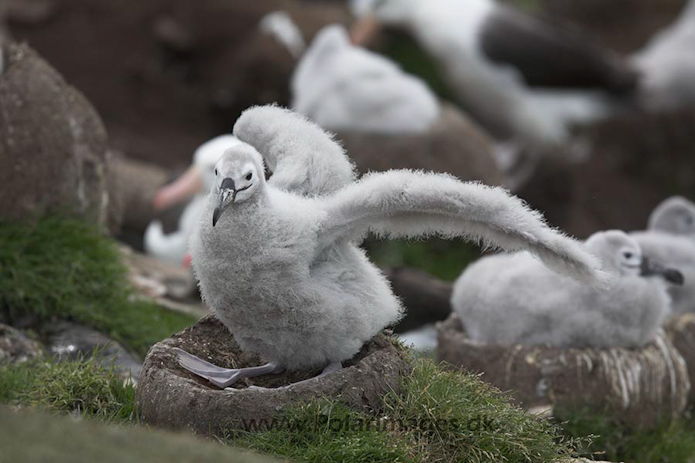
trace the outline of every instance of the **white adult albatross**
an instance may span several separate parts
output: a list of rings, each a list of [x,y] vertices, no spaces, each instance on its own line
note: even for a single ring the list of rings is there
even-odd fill
[[[643,75],[641,90],[642,103],[649,109],[669,109],[692,105],[695,101],[695,61],[693,54],[695,47],[695,0],[690,0],[686,5],[678,18],[673,24],[656,34],[650,42],[641,50],[633,56],[633,61],[636,67]]]
[[[266,365],[242,369],[221,369],[179,349],[180,365],[220,387],[227,387],[239,379],[291,370],[325,367],[324,374],[341,368],[341,362],[354,356],[366,341],[402,316],[402,307],[385,277],[358,246],[369,231],[388,237],[417,237],[435,235],[465,238],[509,251],[527,248],[551,267],[591,284],[604,284],[606,277],[595,257],[583,251],[578,243],[545,225],[540,215],[502,189],[458,181],[451,176],[403,170],[368,175],[357,181],[343,150],[317,126],[297,114],[275,107],[259,107],[247,110],[236,123],[233,134],[246,143],[227,150],[216,165],[216,182],[206,199],[202,215],[191,241],[192,262],[204,300],[230,331],[242,349],[258,354],[270,362]],[[264,158],[274,175],[266,182],[264,175]]]
[[[562,145],[569,134],[568,129],[571,124],[592,121],[606,116],[611,107],[606,94],[624,94],[636,87],[636,75],[628,64],[595,45],[591,40],[576,31],[524,13],[510,6],[491,0],[352,0],[353,11],[361,19],[352,30],[355,43],[364,43],[379,23],[406,30],[443,67],[444,75],[461,104],[498,139],[522,142],[534,146]]]
[[[200,145],[195,151],[191,167],[174,182],[161,188],[158,192],[154,200],[155,209],[163,210],[186,201],[190,200],[179,219],[178,228],[171,233],[165,233],[161,221],[153,220],[147,227],[144,237],[144,246],[147,253],[161,260],[178,265],[182,264],[187,253],[188,242],[198,219],[205,197],[215,183],[214,167],[224,150],[240,143],[232,134],[216,137]]]

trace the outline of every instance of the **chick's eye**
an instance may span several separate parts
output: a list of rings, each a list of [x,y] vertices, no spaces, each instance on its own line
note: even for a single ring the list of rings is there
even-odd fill
[[[623,256],[627,259],[632,259],[634,255],[634,254],[630,252],[627,252],[623,253]]]
[[[250,181],[252,179],[253,175],[253,173],[248,173],[245,178],[246,178],[247,181]]]
[[[214,173],[217,177],[218,174],[218,170],[219,169],[215,168]]]

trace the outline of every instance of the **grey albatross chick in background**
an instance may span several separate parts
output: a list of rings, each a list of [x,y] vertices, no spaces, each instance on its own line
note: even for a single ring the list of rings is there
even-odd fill
[[[181,366],[223,388],[243,378],[294,370],[324,367],[324,374],[335,370],[359,351],[363,344],[384,328],[397,322],[404,311],[385,277],[358,246],[368,232],[392,238],[431,236],[460,237],[509,251],[529,249],[552,268],[594,285],[606,285],[606,276],[595,257],[583,251],[580,244],[547,226],[540,215],[503,190],[474,183],[463,183],[450,176],[403,170],[372,174],[355,181],[350,163],[342,149],[322,129],[297,114],[273,106],[248,109],[235,124],[234,135],[246,144],[227,150],[217,164],[217,181],[206,200],[201,219],[191,241],[192,262],[204,300],[225,325],[243,350],[255,353],[269,361],[267,365],[244,369],[222,369],[179,350]],[[274,174],[267,182],[263,175],[265,158]]]
[[[495,344],[550,345],[564,348],[611,347],[639,347],[652,340],[671,307],[665,279],[676,284],[683,284],[683,276],[676,270],[664,268],[644,258],[638,242],[619,230],[595,233],[585,243],[586,250],[593,253],[603,261],[605,270],[614,275],[615,280],[609,289],[599,289],[579,283],[550,271],[528,253],[486,257],[468,267],[455,284],[452,296],[452,306],[473,341]],[[656,274],[663,278],[648,278]]]
[[[654,232],[661,232],[684,237],[689,239],[695,242],[695,204],[684,197],[678,196],[674,196],[665,200],[656,207],[650,215],[648,222],[648,230]]]
[[[610,95],[623,95],[633,91],[637,82],[637,75],[627,62],[595,45],[590,38],[574,30],[525,13],[510,6],[493,0],[352,0],[353,13],[361,19],[353,28],[353,37],[356,43],[362,43],[372,35],[377,23],[404,29],[440,64],[445,78],[461,105],[499,141],[510,141],[534,147],[563,146],[568,142],[570,124],[595,121],[611,114],[614,100],[605,98]]]
[[[685,283],[681,286],[670,286],[669,291],[673,300],[672,305],[674,315],[690,312],[695,312],[695,204],[684,198],[675,196],[666,200],[659,205],[650,216],[647,230],[631,233],[632,237],[639,243],[646,257],[662,264],[679,270],[684,275]]]

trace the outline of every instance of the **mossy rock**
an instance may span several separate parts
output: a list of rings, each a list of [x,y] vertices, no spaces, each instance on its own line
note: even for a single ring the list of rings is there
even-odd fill
[[[53,463],[89,463],[97,461],[104,463],[141,462],[157,463],[161,462],[194,463],[272,463],[278,460],[229,447],[213,442],[205,442],[191,436],[166,433],[147,429],[105,425],[94,420],[78,420],[68,417],[50,416],[44,413],[23,411],[14,412],[7,408],[0,407],[0,462],[40,463],[49,461]]]
[[[483,373],[482,379],[505,391],[510,391],[512,396],[526,408],[549,407],[562,410],[589,409],[614,416],[622,422],[644,427],[656,426],[661,420],[679,417],[685,409],[691,388],[685,361],[663,331],[650,343],[640,349],[564,349],[547,346],[496,345],[474,342],[468,338],[456,314],[438,326],[438,358],[464,370]]]
[[[256,355],[242,352],[225,326],[210,314],[194,325],[152,347],[144,363],[136,398],[138,409],[144,421],[151,425],[171,429],[189,429],[197,433],[225,436],[234,431],[244,429],[245,420],[258,420],[279,417],[284,409],[321,398],[337,399],[357,409],[368,410],[380,410],[383,405],[383,396],[389,392],[400,390],[400,379],[411,370],[405,353],[387,336],[380,334],[366,344],[357,356],[344,364],[344,369],[318,379],[286,388],[281,387],[317,376],[321,371],[297,371],[240,381],[231,389],[221,390],[182,368],[173,349],[179,348],[219,366],[229,368],[240,368],[260,365],[266,362]],[[248,386],[259,386],[265,389],[252,388]]]
[[[26,220],[52,213],[64,213],[83,219],[90,223],[101,224],[105,223],[107,199],[105,161],[107,150],[107,135],[98,114],[82,94],[68,84],[53,68],[28,46],[9,43],[2,46],[3,68],[0,72],[0,186],[0,219]]]
[[[687,313],[672,318],[665,324],[664,328],[668,337],[685,361],[688,371],[691,385],[695,384],[695,313]],[[695,404],[695,392],[691,386],[689,401]]]

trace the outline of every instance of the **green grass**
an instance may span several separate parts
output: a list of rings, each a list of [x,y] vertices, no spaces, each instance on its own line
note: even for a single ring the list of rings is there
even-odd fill
[[[94,463],[140,463],[270,463],[276,460],[231,448],[215,442],[205,441],[183,433],[171,433],[140,427],[106,425],[93,420],[75,419],[63,416],[54,416],[34,411],[23,410],[15,412],[0,406],[0,463]]]
[[[302,462],[366,462],[383,463],[416,461],[410,457],[408,448],[399,444],[399,439],[385,432],[378,432],[373,430],[377,425],[374,418],[350,409],[341,403],[323,400],[286,411],[282,421],[276,423],[279,428],[262,432],[249,432],[231,441],[234,445]],[[368,422],[373,429],[366,428]]]
[[[533,13],[541,13],[543,10],[543,4],[542,0],[510,0],[507,2],[521,9]]]
[[[99,419],[103,421],[120,423],[134,421],[136,417],[134,403],[135,389],[131,382],[125,382],[113,369],[102,366],[93,356],[81,361],[56,362],[35,360],[27,363],[15,364],[0,363],[0,404],[39,408],[53,412],[68,412]]]
[[[414,40],[404,33],[392,31],[385,47],[379,51],[399,64],[403,70],[410,74],[420,77],[437,95],[446,100],[455,101],[453,94],[443,79],[439,68],[433,59],[426,54],[417,44]]]
[[[388,414],[398,420],[423,422],[429,425],[434,420],[451,424],[433,432],[427,427],[410,431],[408,435],[417,450],[420,461],[452,461],[473,463],[492,461],[521,462],[536,461],[553,461],[560,457],[572,455],[574,443],[560,438],[559,429],[550,421],[534,416],[511,404],[508,397],[493,387],[481,381],[477,375],[447,370],[429,360],[417,360],[411,377],[405,381],[403,395],[392,394],[387,399]]]
[[[599,460],[622,461],[633,463],[688,463],[695,462],[695,422],[691,419],[665,422],[653,429],[631,429],[613,418],[583,411],[576,412],[562,412],[564,421],[562,425],[565,435],[571,438],[591,438],[583,440],[587,445],[579,449],[583,456],[592,457]]]
[[[169,311],[137,297],[127,281],[125,269],[115,243],[104,235],[77,221],[54,218],[46,218],[33,225],[10,223],[0,223],[0,309],[5,308],[12,318],[24,314],[35,314],[44,319],[52,317],[68,318],[92,327],[111,337],[139,355],[144,355],[152,344],[196,322],[194,317]]]
[[[404,380],[402,395],[390,394],[385,398],[386,406],[385,413],[377,415],[356,412],[334,402],[325,401],[307,405],[288,411],[282,426],[266,431],[246,434],[232,440],[233,444],[298,461],[317,462],[330,461],[353,462],[498,462],[550,462],[572,454],[574,442],[560,437],[559,428],[549,421],[528,414],[519,408],[511,405],[508,398],[473,375],[445,370],[428,360],[417,360],[411,377]]]
[[[436,238],[420,241],[390,240],[377,241],[371,240],[364,244],[372,260],[381,267],[414,267],[422,270],[446,281],[454,281],[470,263],[480,257],[481,253],[477,246],[460,240],[447,240]]]

